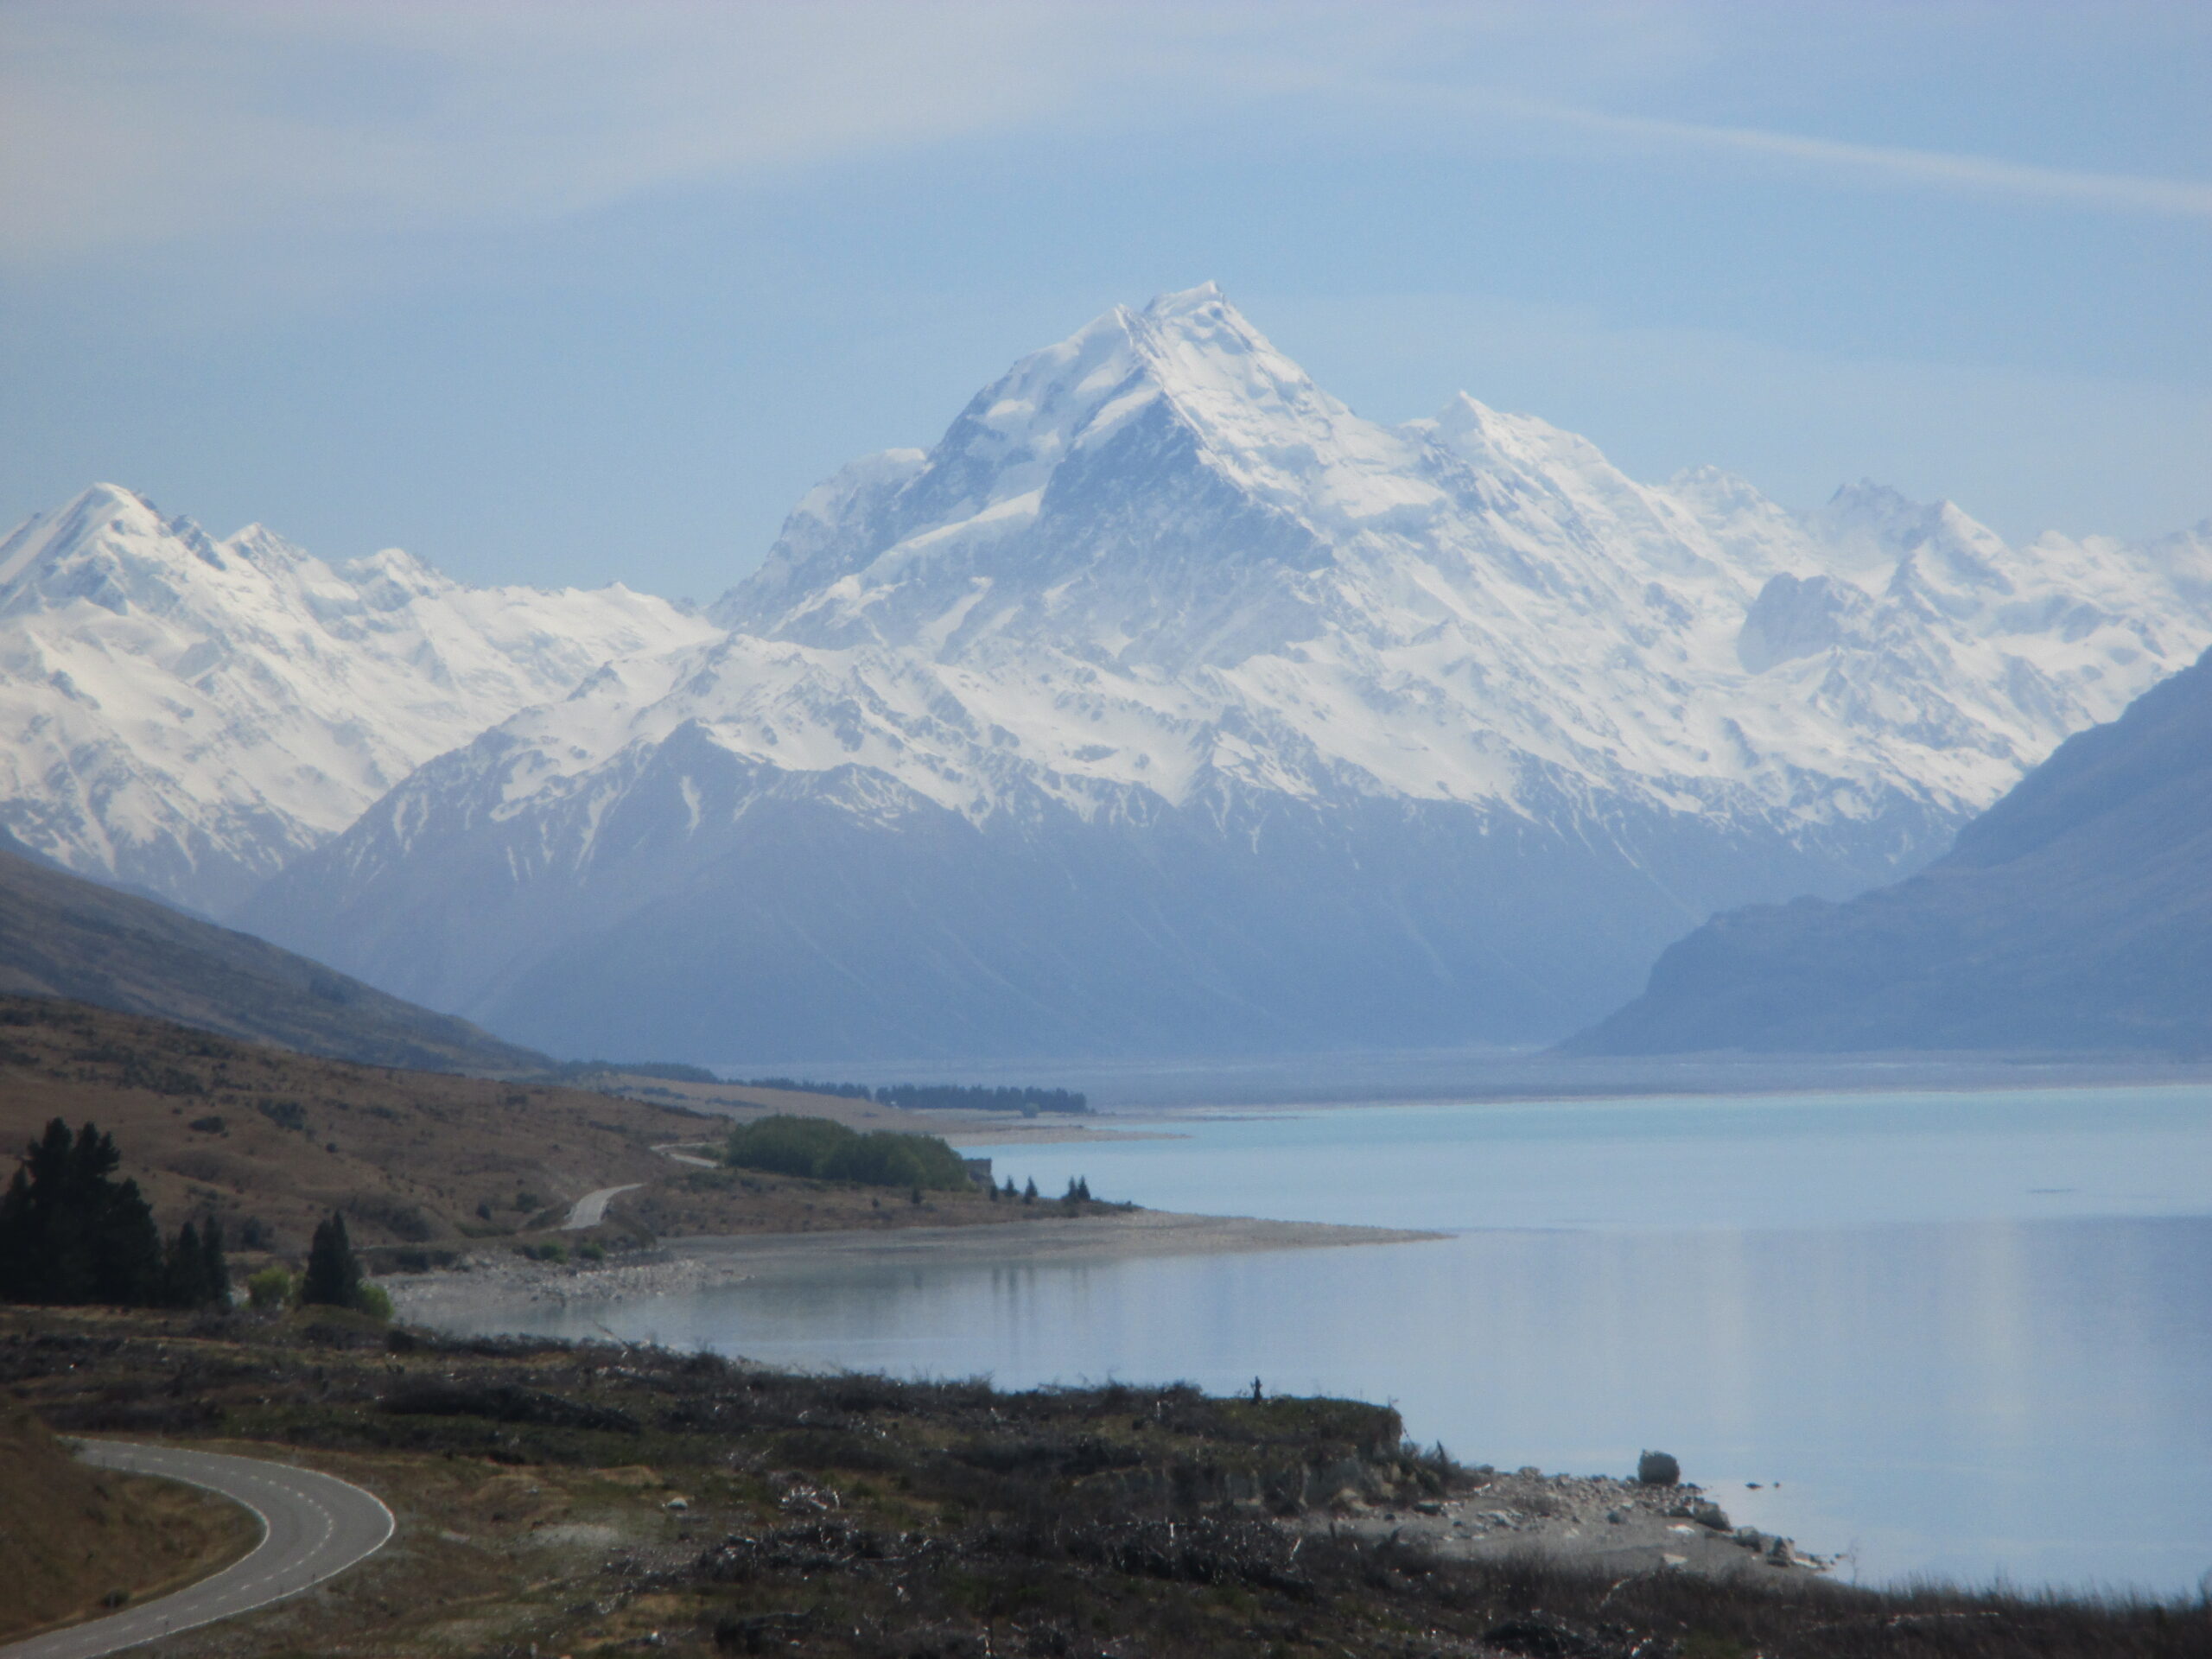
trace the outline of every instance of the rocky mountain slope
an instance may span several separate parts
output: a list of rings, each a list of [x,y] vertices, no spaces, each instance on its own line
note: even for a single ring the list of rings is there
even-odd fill
[[[1988,811],[1961,830],[1953,850],[1916,877],[1837,904],[1809,899],[1726,912],[1669,949],[1656,965],[1646,993],[1568,1046],[1585,1053],[1640,1053],[1732,1048],[1774,1051],[1956,1050],[2125,1050],[2201,1055],[2212,1052],[2212,657],[2148,691],[2116,721],[2074,736]]]
[[[331,1058],[379,1065],[481,1072],[537,1071],[545,1057],[500,1041],[461,1020],[414,1006],[254,938],[214,925],[150,900],[77,877],[22,848],[0,831],[0,994],[63,998]]]
[[[217,915],[229,911],[289,860],[342,830],[417,766],[523,709],[563,695],[610,656],[687,644],[713,631],[664,601],[615,587],[595,592],[465,588],[396,550],[333,568],[255,524],[221,542],[124,489],[96,485],[54,515],[30,519],[0,543],[0,827],[71,868]]]
[[[563,1052],[612,1047],[712,1059],[1262,1049],[1556,1038],[1630,995],[1659,948],[1719,908],[1809,892],[1839,896],[1914,868],[2070,732],[2113,714],[2212,639],[2212,544],[2203,532],[2148,548],[2051,537],[2014,549],[1962,513],[1862,485],[1802,519],[1709,470],[1656,488],[1630,481],[1581,438],[1458,397],[1433,420],[1378,426],[1329,397],[1209,287],[1109,314],[985,388],[931,448],[860,461],[802,500],[764,567],[715,607],[724,637],[618,662],[421,768],[336,840],[294,861],[241,912],[249,924],[409,995]]]

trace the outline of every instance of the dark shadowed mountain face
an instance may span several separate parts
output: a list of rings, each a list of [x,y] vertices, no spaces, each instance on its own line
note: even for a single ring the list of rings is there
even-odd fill
[[[1919,876],[1837,905],[1809,899],[1720,915],[1664,952],[1644,995],[1567,1046],[1581,1053],[1673,1052],[1724,1048],[1803,1052],[1883,1049],[2212,1051],[2212,655],[2141,696],[2117,721],[2078,734],[1958,836],[1954,850]]]
[[[162,1017],[238,1038],[270,1042],[314,1055],[389,1066],[467,1071],[537,1070],[544,1057],[500,1041],[464,1021],[420,1008],[257,938],[181,914],[152,900],[103,887],[0,841],[0,993],[61,997],[129,1013]]]

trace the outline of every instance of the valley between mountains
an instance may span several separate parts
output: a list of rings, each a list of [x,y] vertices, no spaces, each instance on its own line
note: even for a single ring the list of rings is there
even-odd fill
[[[1262,1052],[1556,1040],[1634,996],[1662,949],[1722,910],[1811,895],[1833,900],[1913,874],[2069,735],[2107,720],[2212,644],[2212,523],[2145,544],[2050,535],[2013,547],[1961,512],[1861,483],[1802,515],[1709,468],[1653,486],[1628,479],[1584,438],[1459,395],[1435,418],[1385,427],[1331,397],[1209,286],[1108,313],[981,391],[934,446],[859,460],[802,499],[763,564],[703,614],[626,589],[464,588],[396,551],[334,567],[254,526],[221,541],[124,489],[101,486],[0,542],[0,824],[35,855],[244,928],[380,988],[553,1054],[630,1053],[703,1062]]]

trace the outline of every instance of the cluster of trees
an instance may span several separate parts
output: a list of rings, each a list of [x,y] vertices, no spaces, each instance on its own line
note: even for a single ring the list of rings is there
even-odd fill
[[[231,1291],[219,1221],[210,1217],[203,1225],[187,1221],[166,1245],[135,1179],[114,1178],[121,1160],[111,1137],[87,1122],[74,1135],[57,1116],[27,1151],[0,1203],[0,1300],[37,1304],[194,1306],[228,1305]]]
[[[995,1198],[1018,1199],[1023,1203],[1035,1204],[1040,1194],[1033,1177],[1018,1192],[1012,1177],[1007,1176],[1002,1188],[993,1188],[991,1196]],[[1059,1202],[1071,1206],[1080,1202],[1092,1202],[1093,1197],[1085,1177],[1071,1178],[1066,1192]]]
[[[938,1137],[881,1131],[862,1133],[826,1119],[779,1115],[734,1128],[724,1152],[724,1163],[734,1167],[821,1179],[848,1181],[870,1185],[950,1191],[969,1187],[972,1179],[963,1160],[948,1144]]]
[[[351,1245],[343,1213],[334,1213],[318,1225],[312,1238],[308,1262],[296,1289],[296,1300],[303,1306],[324,1306],[352,1309],[387,1319],[391,1315],[391,1299],[381,1288],[366,1283]]]
[[[116,1178],[122,1159],[111,1136],[88,1122],[74,1134],[57,1117],[29,1147],[0,1200],[0,1301],[49,1305],[194,1307],[230,1306],[232,1286],[220,1220],[186,1221],[165,1243],[136,1179]],[[286,1301],[349,1307],[389,1318],[391,1301],[379,1288],[365,1282],[341,1215],[332,1215],[316,1228],[306,1269],[296,1285],[281,1267],[256,1275],[251,1286],[257,1306]]]
[[[895,1084],[873,1089],[861,1084],[825,1082],[779,1076],[733,1081],[737,1086],[812,1093],[855,1099],[904,1109],[961,1109],[1017,1112],[1030,1116],[1046,1112],[1079,1114],[1089,1113],[1087,1096],[1081,1091],[1028,1086]]]

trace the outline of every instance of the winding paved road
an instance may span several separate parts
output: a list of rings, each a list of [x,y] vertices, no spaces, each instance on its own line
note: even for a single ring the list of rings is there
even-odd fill
[[[597,1225],[604,1219],[607,1205],[614,1197],[623,1192],[638,1189],[644,1183],[632,1183],[595,1191],[583,1196],[575,1203],[562,1227],[567,1230],[584,1230]]]
[[[245,1557],[219,1573],[159,1599],[1,1648],[0,1659],[92,1659],[178,1631],[256,1609],[300,1592],[361,1561],[387,1542],[396,1525],[391,1511],[372,1493],[332,1476],[276,1463],[221,1453],[111,1441],[85,1441],[79,1449],[83,1460],[97,1466],[176,1480],[213,1491],[251,1510],[262,1522],[262,1541]]]

